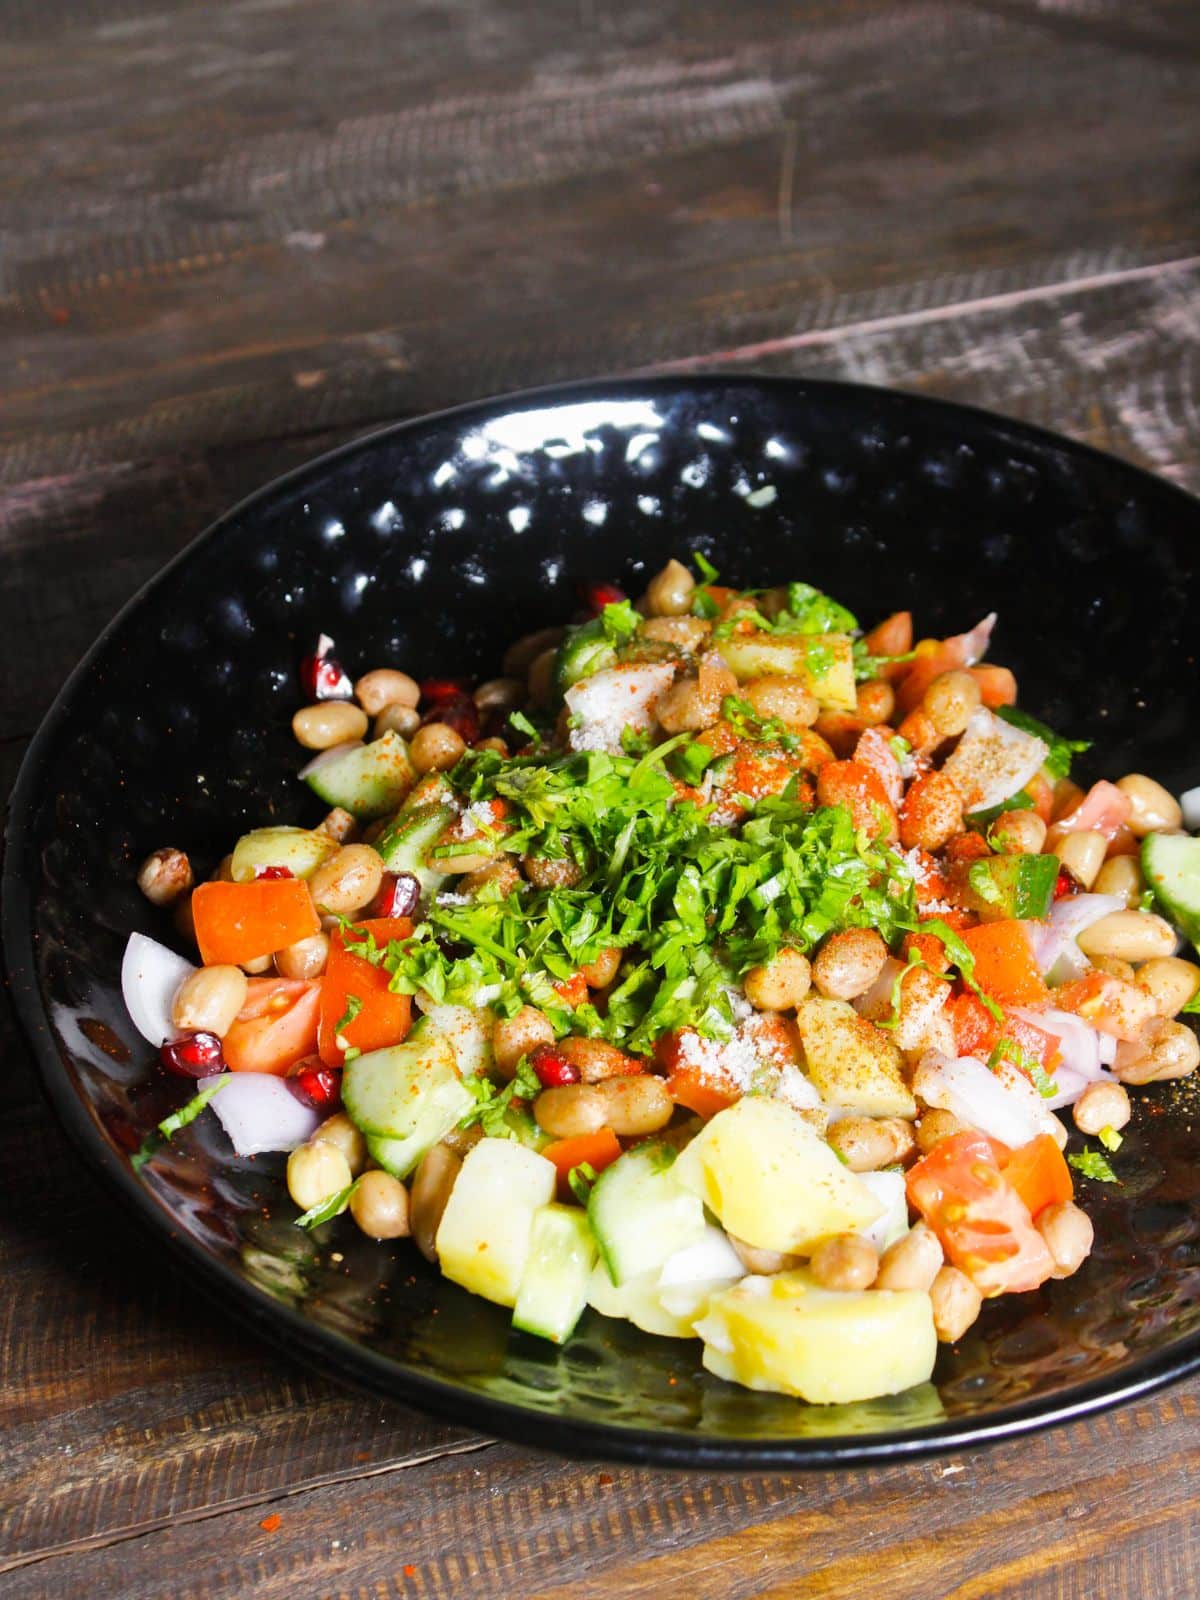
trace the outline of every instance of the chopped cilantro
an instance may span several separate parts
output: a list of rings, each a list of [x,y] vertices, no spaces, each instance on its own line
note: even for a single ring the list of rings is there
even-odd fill
[[[763,718],[749,702],[734,696],[725,696],[721,708],[722,718],[739,738],[773,743],[788,751],[799,749],[799,741],[778,718]]]
[[[600,614],[600,623],[605,637],[614,645],[622,645],[628,643],[633,637],[644,619],[635,609],[627,598],[622,601],[605,605]]]
[[[1058,1093],[1058,1084],[1046,1072],[1040,1061],[1016,1041],[1008,1037],[1000,1037],[985,1064],[994,1072],[1002,1060],[1007,1059],[1029,1076],[1042,1098],[1051,1099]]]
[[[998,707],[997,715],[1009,724],[1043,740],[1049,749],[1044,765],[1046,771],[1056,778],[1064,778],[1069,775],[1074,755],[1083,753],[1091,747],[1091,741],[1067,739],[1027,713],[1015,707]]]
[[[362,1011],[364,1002],[360,997],[349,993],[346,998],[346,1010],[335,1026],[334,1031],[335,1038],[341,1034],[344,1029],[350,1026]]]
[[[1000,816],[1008,812],[1033,809],[1035,803],[1032,797],[1026,791],[1022,790],[1008,799],[994,806],[969,813],[964,816],[964,821],[968,828],[986,833],[992,823]],[[987,842],[992,843],[990,834]]]
[[[695,786],[700,783],[708,767],[714,758],[714,752],[710,746],[698,741],[694,741],[672,752],[666,763],[668,770],[682,782],[690,786]]]
[[[1082,1153],[1067,1155],[1068,1163],[1085,1177],[1099,1182],[1120,1184],[1120,1180],[1116,1175],[1106,1157],[1099,1151],[1085,1149]]]
[[[352,1183],[309,1209],[295,1220],[295,1225],[308,1230],[330,1220],[341,1214],[348,1208],[351,1198],[361,1179],[357,1177]]]
[[[475,1101],[475,1105],[458,1124],[459,1129],[466,1129],[478,1123],[487,1137],[519,1138],[519,1134],[508,1118],[514,1099],[533,1100],[541,1091],[542,1085],[524,1056],[519,1063],[514,1078],[501,1090],[488,1077],[469,1077],[463,1082]]]
[[[870,681],[879,677],[884,668],[892,664],[907,662],[915,658],[915,650],[895,655],[874,655],[869,652],[864,638],[858,638],[853,641],[852,651],[856,683]]]
[[[706,620],[714,620],[719,614],[720,607],[715,599],[706,587],[699,587],[694,592],[692,603],[692,614]]]
[[[1199,991],[1189,999],[1181,1009],[1180,1014],[1184,1014],[1195,1015],[1200,1014],[1200,991]]]
[[[510,713],[508,720],[510,726],[535,741],[540,740],[541,736],[533,722],[522,712],[518,710]]]
[[[224,1074],[197,1093],[180,1108],[159,1123],[154,1133],[148,1136],[130,1160],[135,1171],[140,1171],[162,1145],[176,1133],[196,1119],[214,1097],[230,1080],[230,1074]]]
[[[939,939],[951,961],[958,969],[965,984],[977,997],[997,1022],[1004,1023],[1004,1014],[1001,1008],[980,986],[974,978],[975,962],[972,952],[960,935],[939,917],[921,921],[921,932],[932,934]]]
[[[695,566],[706,584],[713,584],[719,581],[719,572],[701,552],[695,551],[692,558]]]
[[[896,733],[889,739],[888,743],[892,753],[898,763],[903,763],[904,759],[911,755],[913,748],[909,740]]]
[[[572,1193],[581,1206],[587,1207],[592,1187],[599,1175],[590,1163],[583,1162],[570,1169],[567,1180]]]
[[[1100,1131],[1097,1137],[1108,1151],[1114,1153],[1120,1148],[1124,1141],[1122,1135],[1110,1125],[1106,1125]]]

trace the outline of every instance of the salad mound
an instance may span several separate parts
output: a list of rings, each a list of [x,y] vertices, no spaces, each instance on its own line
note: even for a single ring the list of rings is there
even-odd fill
[[[1182,1014],[1200,1010],[1200,966],[1178,953],[1200,930],[1199,790],[1178,799],[1142,773],[1077,786],[1071,762],[1086,750],[1018,708],[1014,674],[985,660],[995,616],[954,637],[915,642],[911,614],[899,611],[865,633],[848,609],[805,582],[736,591],[697,555],[696,574],[672,559],[636,604],[610,583],[585,584],[581,617],[516,642],[499,677],[477,686],[380,667],[352,682],[324,635],[300,671],[307,698],[292,727],[312,757],[300,776],[331,809],[317,828],[269,825],[243,835],[205,883],[179,849],[155,850],[138,880],[199,958],[132,934],[122,977],[130,1015],[169,1072],[197,1080],[196,1091],[134,1158],[138,1167],[209,1107],[240,1155],[288,1151],[287,1184],[301,1228],[320,1228],[344,1212],[372,1239],[412,1241],[452,1281],[511,1310],[518,1330],[562,1343],[588,1307],[661,1336],[700,1340],[703,1364],[721,1379],[831,1404],[896,1393],[930,1378],[939,1342],[960,1339],[988,1299],[1078,1272],[1094,1239],[1076,1184],[1117,1182],[1131,1087],[1193,1073],[1200,1043]],[[1083,1145],[1068,1154],[1067,1110]]]

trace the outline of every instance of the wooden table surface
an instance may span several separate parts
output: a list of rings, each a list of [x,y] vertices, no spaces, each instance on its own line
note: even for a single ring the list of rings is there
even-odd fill
[[[30,732],[73,662],[124,598],[230,501],[287,466],[376,424],[487,392],[576,375],[697,365],[854,377],[981,403],[1050,424],[1200,488],[1200,10],[1193,0],[737,0],[408,0],[10,0],[0,13],[0,619],[9,642],[0,707],[0,760],[10,782]],[[6,1015],[0,1102],[0,1416],[3,1420],[0,1591],[6,1598],[615,1596],[1172,1597],[1200,1594],[1200,1382],[1051,1434],[917,1466],[795,1477],[699,1477],[558,1460],[348,1394],[250,1340],[176,1276],[85,1179],[37,1096],[25,1048]]]

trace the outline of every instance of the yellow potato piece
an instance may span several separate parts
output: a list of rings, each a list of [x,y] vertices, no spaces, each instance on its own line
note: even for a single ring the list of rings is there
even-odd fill
[[[938,1348],[929,1295],[920,1291],[831,1291],[816,1287],[806,1272],[792,1272],[769,1279],[749,1279],[712,1297],[706,1314],[695,1326],[704,1342],[703,1363],[715,1375],[750,1388],[786,1393],[816,1404],[847,1403],[897,1393],[929,1380]]]
[[[916,1103],[903,1078],[903,1056],[896,1043],[874,1025],[858,1015],[847,1001],[810,997],[797,1010],[797,1024],[803,1044],[809,1077],[825,1101],[865,1116],[913,1118],[916,1114]]]
[[[554,1199],[557,1177],[553,1163],[512,1140],[486,1137],[470,1150],[457,1177],[435,1238],[442,1274],[474,1293],[510,1308],[515,1302],[529,1253],[534,1212]]]
[[[681,1153],[672,1170],[681,1184],[700,1196],[729,1232],[754,1247],[794,1254],[806,1254],[828,1234],[865,1228],[882,1214],[884,1206],[857,1177],[848,1170],[799,1112],[784,1102],[749,1095],[715,1116]]]

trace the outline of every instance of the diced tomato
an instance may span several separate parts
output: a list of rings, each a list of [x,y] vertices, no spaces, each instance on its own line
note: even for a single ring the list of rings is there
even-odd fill
[[[857,759],[856,750],[866,726],[862,718],[853,713],[838,711],[823,711],[813,725],[817,734],[827,742],[838,759]]]
[[[997,1021],[975,995],[968,990],[950,1002],[950,1013],[955,1033],[955,1043],[958,1054],[986,1061],[1001,1038],[1009,1038],[1038,1063],[1047,1073],[1051,1073],[1062,1056],[1058,1038],[1014,1014],[1006,1013],[1003,1023]]]
[[[1052,1135],[1042,1134],[1027,1144],[1013,1151],[1006,1161],[1001,1162],[1001,1170],[1006,1180],[1016,1191],[1034,1219],[1049,1205],[1065,1203],[1073,1197],[1073,1184],[1069,1168]]]
[[[320,981],[292,980],[281,978],[249,978],[246,1003],[222,1040],[226,1065],[233,1071],[252,1071],[282,1075],[316,1050],[322,987]]]
[[[718,1050],[704,1047],[696,1030],[690,1028],[661,1035],[655,1044],[655,1058],[666,1072],[666,1087],[673,1101],[707,1120],[734,1103],[742,1095],[742,1089],[721,1066]]]
[[[967,669],[980,688],[982,705],[991,708],[1016,705],[1017,687],[1014,674],[1006,667],[989,664],[971,667]]]
[[[565,1006],[575,1009],[586,1002],[588,998],[588,988],[582,973],[575,973],[569,979],[561,980],[553,984],[554,991]]]
[[[916,658],[899,683],[896,702],[903,714],[907,714],[918,707],[930,683],[945,672],[972,666],[985,654],[994,624],[994,617],[988,617],[967,633],[942,640],[923,640],[918,645]]]
[[[569,1200],[572,1196],[568,1176],[575,1167],[585,1164],[598,1173],[614,1162],[623,1151],[615,1133],[607,1126],[594,1133],[580,1135],[552,1142],[544,1147],[541,1153],[554,1164],[557,1170],[558,1194],[560,1199]]]
[[[912,649],[913,637],[912,613],[908,611],[901,611],[890,615],[868,632],[865,637],[866,652],[873,656],[894,656],[905,655]],[[880,675],[889,680],[895,680],[908,671],[908,662],[887,664]]]
[[[919,932],[911,932],[905,935],[901,948],[901,956],[906,960],[918,958],[929,968],[936,973],[943,973],[947,971],[951,963],[942,940],[933,934],[923,934]]]
[[[352,943],[370,933],[377,947],[384,950],[391,941],[408,939],[413,929],[408,917],[363,920],[346,931],[338,929],[331,935],[329,957],[321,987],[319,1055],[328,1066],[342,1066],[346,1048],[352,1047],[364,1052],[403,1042],[411,1025],[411,996],[389,991],[390,973],[344,948],[346,938]],[[353,1020],[338,1028],[350,1007],[351,996],[362,1003]]]
[[[245,883],[211,882],[198,885],[190,902],[201,959],[205,965],[224,964],[240,965],[269,955],[320,931],[320,921],[305,880],[294,878],[276,879],[263,877]]]
[[[1145,1025],[1155,1014],[1153,1001],[1146,990],[1135,984],[1094,969],[1083,977],[1055,988],[1054,1003],[1057,1008],[1077,1015],[1098,1031],[1120,1040],[1135,1040]]]
[[[873,838],[881,836],[890,841],[897,839],[899,830],[896,810],[891,804],[883,785],[873,769],[857,760],[828,762],[819,770],[817,786],[817,799],[820,806],[843,806],[850,811],[856,829],[864,830]]]
[[[1132,807],[1129,796],[1107,780],[1100,780],[1092,786],[1081,802],[1056,820],[1050,839],[1060,839],[1070,832],[1081,831],[1101,832],[1109,841],[1115,838],[1128,821]]]
[[[963,1132],[944,1139],[910,1169],[906,1178],[908,1198],[940,1240],[950,1262],[968,1275],[985,1297],[1034,1289],[1052,1275],[1054,1263],[1023,1199],[1002,1174],[990,1141],[976,1132]]]
[[[1003,1005],[1020,1006],[1046,1003],[1049,996],[1035,959],[1027,928],[1018,920],[1007,919],[964,930],[961,935],[975,959],[974,979],[987,994]]]

